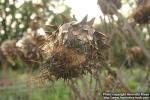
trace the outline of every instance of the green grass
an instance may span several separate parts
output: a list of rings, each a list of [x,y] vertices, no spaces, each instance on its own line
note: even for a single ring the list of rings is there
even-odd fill
[[[64,80],[61,80],[61,79],[55,82],[54,85],[50,86],[47,86],[43,88],[36,87],[32,89],[25,85],[25,81],[27,80],[30,75],[31,74],[23,73],[16,71],[9,70],[7,73],[7,78],[12,79],[13,79],[14,85],[16,87],[12,87],[7,89],[1,89],[3,87],[0,87],[0,96],[0,100],[70,100],[69,95],[69,90],[67,86],[65,84]],[[145,78],[146,74],[146,70],[142,67],[141,66],[139,67],[128,69],[123,68],[122,71],[121,75],[123,81],[132,91],[137,92],[147,92],[149,91],[146,85],[147,85]],[[85,75],[88,84],[89,83],[90,85],[91,75],[87,74],[89,75]],[[80,88],[84,88],[84,84],[79,81],[78,80],[79,86]],[[94,87],[94,79],[91,85]],[[0,71],[0,73],[0,79],[2,76]],[[106,73],[104,72],[102,72],[102,75]],[[102,82],[104,81],[102,80],[101,80]]]
[[[16,85],[15,87],[11,89],[7,89],[0,91],[0,100],[69,100],[69,95],[68,97],[69,91],[66,86],[65,86],[63,81],[59,81],[55,83],[54,86],[50,87],[51,86],[47,87],[49,86],[42,88],[37,88],[39,87],[31,89],[25,86],[26,87],[22,87],[21,85],[19,86],[18,84],[18,88]]]
[[[59,80],[55,82],[55,84],[51,86],[47,86],[37,87],[29,88],[29,86],[25,83],[27,79],[31,76],[30,75],[26,73],[22,73],[10,70],[7,72],[7,76],[5,76],[5,78],[7,77],[9,81],[9,79],[13,82],[13,86],[7,87],[6,88],[1,86],[0,87],[0,100],[69,100],[69,91],[65,84],[63,80]],[[1,76],[0,80],[2,77],[2,75],[0,75]],[[6,89],[3,89],[4,88]]]
[[[123,82],[133,91],[136,92],[149,92],[149,89],[147,87],[148,83],[147,85],[146,74],[147,74],[146,70],[142,67],[144,66],[136,66],[136,68],[127,69],[123,69],[122,74],[123,79],[122,77]]]

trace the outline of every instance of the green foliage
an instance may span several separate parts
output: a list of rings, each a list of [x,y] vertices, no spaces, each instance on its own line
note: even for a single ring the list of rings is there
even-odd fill
[[[12,85],[8,86],[0,87],[0,100],[69,100],[69,90],[67,86],[65,85],[64,80],[59,80],[54,84],[50,86],[49,85],[45,85],[41,87],[35,86],[37,84],[27,84],[26,81],[30,79],[30,76],[27,72],[23,73],[20,71],[14,72],[16,71],[10,70],[8,70],[7,73],[7,78],[12,80],[8,80],[11,81]],[[29,85],[34,85],[33,87]],[[0,76],[2,76],[2,74],[0,74]],[[0,78],[1,81],[1,77]]]
[[[57,82],[53,87],[46,87],[42,89],[40,88],[31,89],[26,87],[24,88],[20,88],[22,87],[15,89],[7,90],[7,89],[3,91],[0,91],[0,100],[69,100],[68,91],[68,90],[64,85],[62,81]]]
[[[144,66],[135,65],[137,66],[133,66],[135,67],[131,69],[122,69],[122,77],[125,77],[123,79],[124,83],[128,85],[131,90],[135,92],[138,91],[143,92],[147,91],[148,93],[149,89],[145,87],[147,87],[147,80],[146,82],[145,77],[147,73],[146,73],[144,68],[142,67]]]
[[[54,10],[57,7],[62,7],[65,9],[62,11],[57,13],[63,13],[67,16],[69,16],[70,12],[70,8],[65,5],[59,1],[43,0],[41,2],[37,3],[31,0],[25,0],[23,4],[19,4],[21,3],[21,1],[15,0],[10,1],[4,0],[5,1],[0,1],[0,10],[1,8],[0,15],[1,15],[0,18],[0,43],[5,40],[14,38],[18,40],[19,38],[23,36],[23,34],[28,32],[29,29],[33,31],[35,31],[39,28],[41,27],[44,28],[45,24],[53,24],[60,25],[62,22],[62,20],[59,15],[58,17]],[[37,25],[38,25],[36,29],[32,29]],[[52,17],[51,18],[51,19],[48,18]],[[34,24],[32,23],[35,22]]]
[[[59,80],[55,82],[56,83],[50,86],[45,86],[42,88],[37,87],[33,88],[31,88],[28,86],[24,84],[24,81],[28,79],[30,75],[25,73],[24,74],[22,73],[15,72],[10,70],[8,73],[9,78],[11,78],[13,77],[15,81],[15,85],[11,87],[6,87],[6,89],[2,90],[1,86],[0,89],[0,100],[70,100],[69,97],[70,91],[66,85],[64,80]],[[127,69],[122,69],[122,73],[123,81],[132,91],[137,92],[135,91],[145,92],[149,92],[148,88],[146,88],[147,82],[145,81],[144,80],[146,73],[145,74],[145,69],[140,66],[134,66],[137,68]],[[91,80],[91,75],[87,74],[89,75],[84,76],[87,78],[85,78],[89,84],[88,85],[92,88],[90,89],[94,89],[95,84],[95,80],[93,77]],[[78,80],[79,85],[78,85],[80,89],[85,89],[85,83],[81,83],[84,81]],[[102,74],[103,78],[105,75],[103,72]],[[101,88],[101,92],[103,89],[104,88]]]

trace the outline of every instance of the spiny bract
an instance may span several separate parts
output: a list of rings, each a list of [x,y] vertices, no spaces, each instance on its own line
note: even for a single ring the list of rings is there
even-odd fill
[[[107,39],[105,34],[98,32],[95,31],[92,27],[94,20],[94,18],[89,21],[87,21],[87,15],[81,22],[73,21],[66,23],[59,27],[59,29],[51,34],[41,48],[43,52],[45,58],[42,64],[41,65],[41,71],[43,76],[48,78],[46,79],[51,79],[51,76],[53,76],[57,79],[61,78],[68,79],[74,78],[80,76],[86,72],[92,72],[92,70],[100,68],[101,66],[104,62],[104,57],[103,53],[106,48],[108,47],[107,43]]]

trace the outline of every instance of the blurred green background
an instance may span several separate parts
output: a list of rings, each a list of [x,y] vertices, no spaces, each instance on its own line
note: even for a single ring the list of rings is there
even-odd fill
[[[26,34],[33,32],[37,32],[41,28],[47,31],[53,31],[45,29],[45,25],[60,25],[64,23],[64,18],[63,20],[62,15],[66,16],[71,19],[71,8],[64,4],[64,1],[60,0],[21,0],[0,0],[0,45],[7,40],[15,39],[17,41]],[[100,23],[93,26],[96,28],[96,29],[107,34],[110,40],[109,42],[111,46],[109,53],[108,60],[114,70],[121,70],[121,77],[123,81],[132,91],[137,92],[145,92],[149,91],[150,83],[148,63],[146,58],[142,52],[131,48],[138,47],[137,43],[133,39],[128,32],[125,33],[120,30],[121,26],[121,21],[110,21],[109,23],[105,23],[103,17]],[[50,86],[45,85],[41,87],[36,87],[30,88],[27,81],[33,76],[39,74],[37,65],[30,71],[30,66],[22,63],[24,62],[16,59],[15,64],[10,64],[12,63],[7,64],[7,70],[3,70],[3,58],[0,58],[0,100],[70,100],[70,92],[64,80],[59,80],[54,83],[54,85]],[[135,29],[138,34],[139,39],[143,42],[144,45],[149,51],[150,47],[150,24],[146,25],[136,25],[134,29]],[[123,5],[129,4],[131,7],[136,3],[131,0],[122,0]],[[86,75],[85,77],[90,77],[90,75]],[[102,72],[102,76],[106,76],[103,74]],[[123,68],[122,66],[123,63]]]

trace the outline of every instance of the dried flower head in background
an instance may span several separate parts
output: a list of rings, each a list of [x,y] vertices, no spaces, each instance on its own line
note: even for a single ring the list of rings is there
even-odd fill
[[[37,66],[37,62],[41,60],[42,58],[41,52],[39,48],[39,47],[41,43],[41,41],[44,41],[43,38],[44,40],[44,37],[40,35],[30,34],[23,36],[22,39],[21,39],[17,42],[17,46],[20,47],[20,48],[23,53],[25,57],[24,62],[25,60],[28,64],[32,64],[35,65],[36,64]]]
[[[145,23],[149,23],[150,17],[150,0],[138,0],[138,2],[137,6],[133,11],[133,12],[129,17],[134,19],[135,21],[136,22],[141,24]]]
[[[1,47],[1,51],[6,60],[13,65],[15,65],[15,62],[18,58],[22,58],[23,56],[22,52],[16,47],[16,40],[7,40],[2,43],[0,49]]]
[[[112,11],[108,9],[109,8],[105,6],[107,5],[103,5],[100,0],[98,0],[98,4],[100,7],[103,13],[104,14],[108,15],[106,14],[111,15],[113,15],[113,12]],[[117,9],[120,9],[122,5],[121,0],[106,0],[104,1],[109,2],[113,4],[114,4],[114,7],[115,5]]]
[[[46,42],[44,43],[42,48],[41,48],[44,52],[45,56],[43,57],[45,58],[42,64],[41,65],[41,70],[44,76],[45,78],[45,76],[49,78],[52,76],[53,76],[57,79],[62,78],[66,79],[70,79],[75,77],[79,77],[80,76],[86,72],[92,72],[92,70],[100,68],[100,67],[104,62],[103,52],[108,48],[107,41],[105,34],[101,33],[95,31],[92,27],[94,20],[94,18],[89,21],[87,21],[87,15],[81,22],[73,21],[63,24],[59,29],[51,34]]]
[[[127,56],[127,62],[126,60],[125,65],[128,67],[132,67],[133,65],[136,61],[140,63],[141,62],[143,61],[140,59],[142,56],[143,55],[142,50],[139,46],[133,46],[133,47],[129,49]],[[140,61],[138,61],[139,58]],[[143,57],[142,59],[144,59]]]

